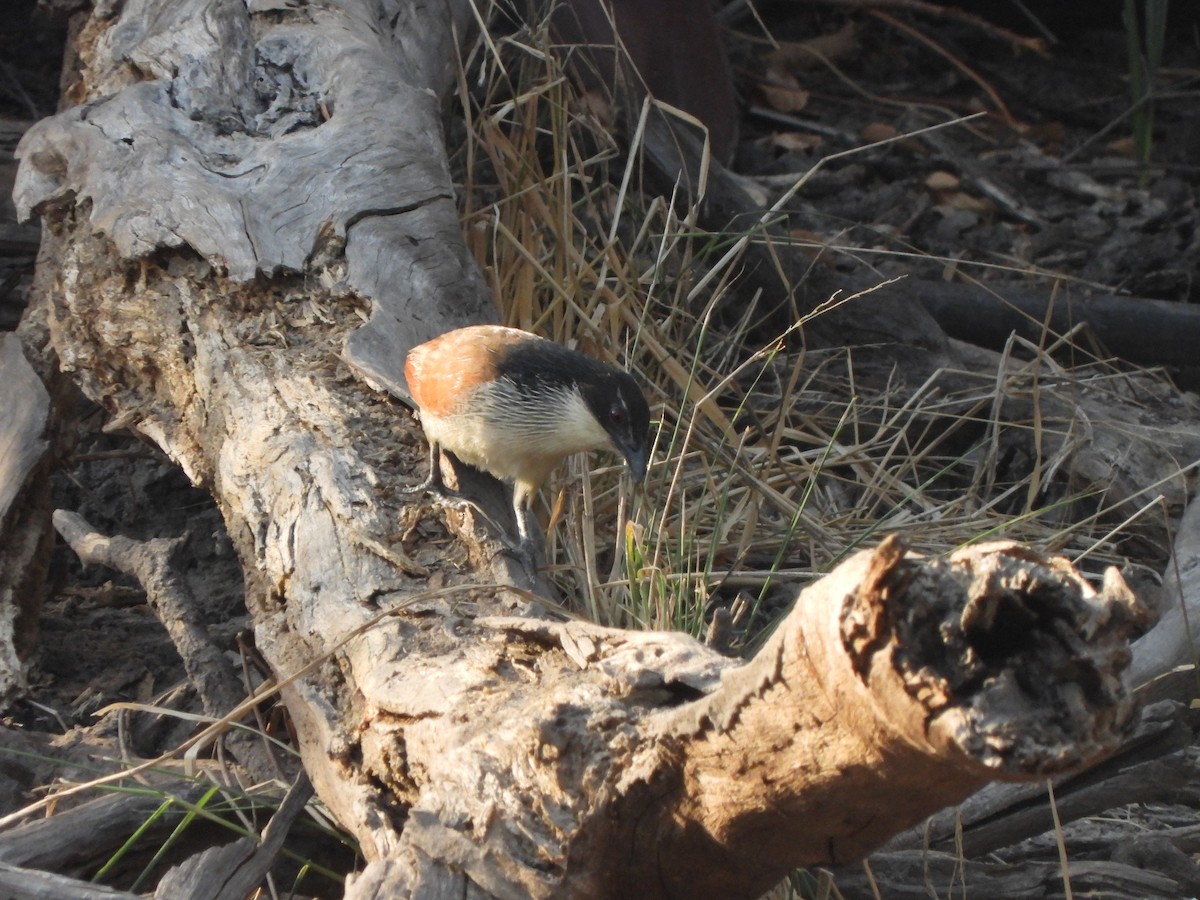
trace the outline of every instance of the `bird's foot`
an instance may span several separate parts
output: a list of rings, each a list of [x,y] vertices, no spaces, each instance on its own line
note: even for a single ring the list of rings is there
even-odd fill
[[[431,450],[431,464],[430,475],[419,485],[398,489],[402,495],[428,494],[432,496],[439,506],[453,508],[462,511],[471,511],[491,527],[504,549],[520,562],[531,583],[536,581],[537,572],[535,542],[528,537],[522,518],[526,513],[522,507],[515,510],[521,535],[516,542],[510,537],[508,531],[502,526],[472,497],[446,486],[441,477],[435,450]]]
[[[522,566],[531,583],[537,580],[537,557],[535,543],[526,537],[515,542],[502,531],[498,540],[504,545],[504,550],[514,557]]]
[[[423,482],[416,486],[401,488],[397,491],[403,495],[427,494],[432,496],[439,505],[461,509],[470,508],[486,517],[486,513],[482,509],[472,498],[463,493],[448,487],[438,478],[428,478]]]
[[[456,491],[446,490],[437,496],[437,501],[441,506],[462,511],[469,511],[478,516],[494,530],[500,534],[503,540],[504,530],[486,510],[475,499]]]
[[[397,488],[398,493],[405,495],[430,494],[439,497],[449,494],[457,494],[457,492],[451,490],[444,485],[440,479],[436,479],[432,477],[427,477],[424,481],[419,484],[412,486]]]
[[[528,538],[513,539],[507,530],[474,500],[457,492],[450,491],[437,496],[440,505],[461,510],[469,510],[478,516],[489,525],[497,540],[503,546],[499,553],[508,553],[520,563],[530,583],[535,583],[537,579],[537,559],[535,542]]]
[[[503,527],[473,498],[466,494],[447,487],[437,479],[430,479],[422,484],[414,487],[400,489],[400,493],[406,494],[429,493],[440,507],[465,511],[469,511],[477,515],[496,532],[501,543],[510,551],[524,562],[532,557],[528,548],[522,549],[526,542],[514,542],[509,539]]]

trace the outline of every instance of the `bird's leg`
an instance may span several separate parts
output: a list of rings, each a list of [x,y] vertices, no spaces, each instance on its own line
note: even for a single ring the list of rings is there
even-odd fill
[[[445,484],[442,471],[442,451],[439,444],[430,442],[429,472],[425,480],[419,485],[407,488],[403,488],[399,491],[404,494],[431,493],[440,504],[458,508],[469,507],[481,514],[491,523],[491,519],[486,513],[474,500],[464,493],[450,488]]]
[[[469,496],[446,486],[442,472],[442,452],[439,444],[430,442],[429,472],[425,480],[420,485],[400,489],[401,494],[431,493],[440,505],[462,508],[469,507],[481,515],[490,523],[495,525],[490,516]]]
[[[424,481],[418,485],[400,489],[400,493],[405,494],[430,493],[441,499],[450,498],[458,498],[465,499],[465,496],[446,487],[443,479],[441,467],[441,450],[440,445],[434,442],[429,443],[429,471]]]
[[[513,510],[518,533],[518,540],[515,544],[508,540],[503,540],[506,546],[522,564],[531,579],[536,579],[536,547],[531,533],[530,520],[532,516],[531,503],[533,492],[527,484],[516,482],[513,491]]]
[[[512,545],[504,530],[477,501],[462,492],[452,489],[445,485],[441,467],[442,453],[439,443],[430,442],[429,473],[423,483],[413,487],[403,488],[399,491],[404,494],[431,493],[440,505],[461,509],[468,508],[485,520],[500,536],[501,541],[525,561],[522,551]],[[517,523],[520,529],[520,516]]]

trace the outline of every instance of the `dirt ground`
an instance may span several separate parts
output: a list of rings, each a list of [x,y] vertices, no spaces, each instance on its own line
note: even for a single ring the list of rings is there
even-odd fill
[[[1125,37],[1117,4],[1089,5],[1086,13],[1059,11],[1038,25],[1016,12],[1016,3],[973,6],[981,22],[904,13],[903,4],[880,4],[883,15],[842,9],[835,3],[758,5],[776,41],[799,41],[853,31],[828,52],[828,64],[770,65],[770,44],[752,17],[741,16],[731,25],[730,50],[742,112],[735,170],[764,183],[806,170],[822,157],[973,112],[989,113],[968,125],[837,158],[812,178],[789,224],[794,234],[816,234],[848,248],[822,265],[847,266],[851,257],[885,277],[908,273],[939,279],[961,269],[982,280],[1053,274],[1081,290],[1187,303],[1200,303],[1200,212],[1200,15],[1185,3],[1175,3],[1153,111],[1151,163],[1143,168],[1134,160]],[[27,697],[3,714],[7,725],[54,733],[90,724],[95,711],[114,701],[151,699],[184,680],[179,657],[131,578],[84,567],[62,543],[55,548]],[[74,444],[64,452],[53,486],[54,506],[78,511],[102,532],[142,538],[188,535],[186,578],[227,647],[246,625],[240,574],[217,507],[157,450],[124,432],[106,433],[102,411],[80,397]],[[53,112],[65,26],[18,0],[0,39],[0,119],[25,122]],[[25,245],[7,249],[0,265],[0,325],[12,329],[31,282],[33,256]],[[1044,40],[1045,55],[1017,46],[1000,28]],[[1166,547],[1145,561],[1160,567]],[[13,218],[7,195],[1,213]]]
[[[928,262],[894,261],[879,266],[886,275],[905,270],[936,274],[946,260],[1036,269],[1136,296],[1195,303],[1200,296],[1196,195],[1200,158],[1200,119],[1197,115],[1195,22],[1180,16],[1171,29],[1171,49],[1160,73],[1162,98],[1154,104],[1153,163],[1142,186],[1133,159],[1124,33],[1118,16],[1104,17],[1098,8],[1090,20],[1047,22],[1057,39],[1043,55],[1018,48],[967,23],[913,20],[940,53],[872,16],[856,18],[857,32],[837,72],[820,67],[790,73],[808,98],[793,117],[771,107],[772,95],[758,93],[745,120],[737,168],[756,175],[803,171],[818,158],[886,135],[892,128],[905,133],[944,119],[945,114],[965,115],[1003,103],[1010,121],[994,115],[976,128],[952,129],[925,139],[851,156],[836,163],[804,196],[814,220],[807,226],[859,246],[911,251],[937,258]],[[793,16],[772,29],[775,37],[802,39],[818,29],[828,34],[844,27],[840,12],[817,9]],[[1028,21],[1004,21],[1023,34],[1038,34]],[[1012,277],[1014,272],[980,270],[980,278]],[[820,134],[794,122],[817,122]],[[817,146],[787,150],[794,140]]]

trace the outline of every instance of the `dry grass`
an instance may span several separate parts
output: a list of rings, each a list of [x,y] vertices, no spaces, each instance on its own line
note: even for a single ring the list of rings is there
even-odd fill
[[[777,607],[856,548],[899,530],[920,550],[939,554],[982,539],[1005,537],[1066,554],[1089,565],[1122,560],[1114,549],[1113,518],[1103,483],[1079,483],[1066,475],[1068,457],[1088,436],[1088,424],[1073,416],[1042,414],[1038,398],[1113,392],[1127,402],[1133,390],[1127,376],[1097,361],[1066,370],[1055,361],[1053,339],[1036,346],[1014,340],[991,375],[944,370],[922,385],[865,386],[856,382],[856,360],[872,349],[805,350],[802,321],[782,335],[762,337],[745,314],[739,322],[713,313],[733,290],[749,234],[706,234],[695,225],[695,212],[640,190],[638,151],[622,156],[592,104],[577,97],[542,35],[529,30],[479,45],[464,65],[459,94],[468,128],[458,156],[467,238],[490,280],[505,321],[625,365],[645,383],[659,431],[645,494],[630,498],[609,458],[574,461],[543,492],[554,576],[585,615],[616,625],[703,631],[706,608],[738,597],[749,612]],[[1163,507],[1153,489],[1117,517],[1164,517]],[[1031,414],[1016,422],[1003,413],[1006,399],[1027,399]],[[768,617],[750,615],[751,627]]]

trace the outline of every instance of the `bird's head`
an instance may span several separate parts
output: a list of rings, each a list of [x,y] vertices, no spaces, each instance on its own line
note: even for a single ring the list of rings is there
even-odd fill
[[[649,406],[635,379],[623,370],[547,340],[527,336],[495,353],[494,388],[487,392],[490,420],[505,422],[506,432],[514,436],[513,456],[523,452],[531,459],[552,465],[571,453],[610,445],[626,459],[635,484],[645,480],[651,444]]]
[[[651,442],[649,407],[644,395],[634,378],[626,372],[609,366],[605,366],[590,377],[578,382],[579,390],[589,411],[606,434],[614,448],[626,461],[635,484],[640,484],[645,478],[648,466]]]

